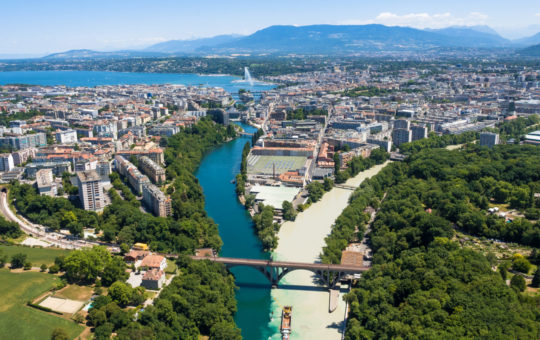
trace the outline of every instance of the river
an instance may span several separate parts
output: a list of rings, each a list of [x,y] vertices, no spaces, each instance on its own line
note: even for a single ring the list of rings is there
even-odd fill
[[[238,202],[235,191],[235,185],[231,182],[239,172],[243,146],[251,139],[247,137],[241,137],[215,149],[206,155],[196,173],[205,195],[205,205],[207,213],[219,226],[220,235],[224,243],[220,255],[225,257],[260,258],[269,259],[269,254],[262,251],[261,244],[254,232],[252,220],[244,207]],[[235,317],[236,324],[242,329],[242,337],[247,340],[261,340],[266,339],[278,331],[269,325],[269,320],[271,302],[270,287],[267,279],[259,272],[250,268],[233,267],[232,271],[236,279],[236,283],[239,288],[236,295],[238,303],[238,311]],[[249,134],[257,130],[248,125],[240,124]]]
[[[290,339],[340,339],[342,323],[345,316],[345,304],[341,300],[336,311],[328,314],[328,292],[314,284],[312,274],[305,271],[297,271],[287,275],[281,282],[278,289],[271,290],[267,279],[260,273],[253,269],[233,267],[232,271],[236,277],[238,308],[235,321],[242,330],[243,339],[251,340],[280,339],[279,330],[281,307],[285,305],[293,305],[293,331]],[[260,242],[254,234],[252,222],[248,213],[236,198],[235,186],[231,181],[239,171],[241,159],[242,148],[249,138],[244,137],[237,139],[215,149],[204,158],[196,174],[204,191],[206,202],[206,211],[219,225],[220,235],[224,243],[220,256],[229,257],[254,258],[269,258],[269,254],[262,252]],[[334,188],[323,196],[322,200],[314,204],[304,212],[299,214],[295,222],[288,222],[283,225],[279,233],[279,246],[273,254],[274,259],[304,262],[316,262],[324,244],[324,238],[330,233],[332,224],[347,205],[351,190]],[[357,186],[365,179],[374,175],[383,168],[385,164],[376,166],[349,180],[346,184]],[[241,125],[248,132],[254,132],[255,128],[245,125]]]

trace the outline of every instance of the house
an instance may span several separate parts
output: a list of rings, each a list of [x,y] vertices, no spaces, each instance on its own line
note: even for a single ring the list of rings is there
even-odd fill
[[[144,257],[141,262],[140,267],[147,268],[148,268],[148,270],[154,269],[163,270],[167,267],[167,263],[166,258],[160,255],[157,255],[151,254]]]
[[[163,271],[158,269],[151,269],[146,272],[143,276],[142,280],[141,285],[142,286],[148,289],[155,290],[159,290],[165,282],[166,277]]]
[[[149,251],[139,250],[132,250],[124,255],[124,261],[128,263],[134,263],[137,261],[141,260],[145,257],[151,253]]]

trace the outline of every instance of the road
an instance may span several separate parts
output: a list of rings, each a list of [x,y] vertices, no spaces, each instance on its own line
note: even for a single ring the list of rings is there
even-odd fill
[[[31,223],[23,217],[18,216],[10,209],[7,198],[7,193],[1,191],[0,196],[0,213],[8,220],[17,223],[20,227],[22,231],[29,235],[39,239],[56,247],[67,249],[80,249],[99,245],[106,246],[111,252],[118,252],[119,248],[113,245],[100,242],[88,241],[78,238],[69,238],[65,235],[57,232],[51,231],[46,227]]]

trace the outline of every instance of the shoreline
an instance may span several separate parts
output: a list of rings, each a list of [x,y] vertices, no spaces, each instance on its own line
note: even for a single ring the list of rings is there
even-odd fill
[[[312,273],[307,271],[294,271],[283,278],[279,288],[271,291],[272,305],[269,314],[276,316],[270,323],[270,327],[276,332],[270,339],[280,339],[279,327],[281,308],[286,305],[293,305],[293,328],[290,339],[311,339],[316,340],[341,339],[341,333],[345,324],[346,310],[343,296],[346,291],[345,287],[341,289],[337,309],[330,314],[328,310],[329,294],[327,289],[316,284]],[[275,260],[302,262],[320,262],[319,256],[325,244],[324,238],[330,233],[334,222],[348,204],[349,198],[353,191],[335,187],[324,195],[321,200],[311,205],[310,209],[298,214],[295,222],[284,222],[278,234],[279,240],[278,246],[272,255]],[[360,173],[345,183],[349,185],[358,186],[366,179],[375,175],[389,163],[388,161]]]

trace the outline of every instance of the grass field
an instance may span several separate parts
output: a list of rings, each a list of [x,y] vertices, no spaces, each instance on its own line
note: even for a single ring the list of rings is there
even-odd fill
[[[274,168],[276,174],[280,174],[286,172],[290,170],[296,170],[301,168],[306,164],[307,157],[299,156],[266,156],[250,155],[247,160],[248,166],[248,173],[253,174],[265,174],[269,175],[273,174]]]
[[[67,286],[60,290],[56,292],[54,296],[56,297],[75,300],[80,301],[85,301],[90,299],[93,293],[93,288],[86,286],[81,286],[74,284]]]
[[[57,256],[66,255],[70,252],[67,250],[52,248],[34,248],[22,246],[14,246],[0,245],[0,252],[8,256],[8,263],[11,259],[12,255],[18,253],[22,253],[27,254],[27,260],[31,262],[34,267],[38,267],[42,264],[46,264],[48,266],[54,264],[54,260]]]
[[[59,278],[53,275],[36,272],[12,273],[6,269],[0,269],[0,338],[13,340],[40,339],[49,339],[52,332],[56,327],[60,327],[66,330],[71,339],[75,338],[83,331],[84,327],[76,324],[72,321],[26,306],[26,302],[37,297],[52,287]]]

